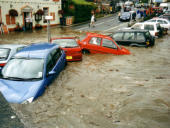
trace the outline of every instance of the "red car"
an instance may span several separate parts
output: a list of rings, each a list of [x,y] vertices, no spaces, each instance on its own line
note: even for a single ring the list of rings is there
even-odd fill
[[[81,40],[79,40],[74,37],[60,37],[58,38],[52,38],[51,41],[52,43],[56,43],[57,44],[65,51],[66,55],[66,60],[69,61],[81,61],[82,59],[82,51],[80,45],[79,46],[80,41]]]
[[[130,51],[126,49],[123,47],[121,47],[109,36],[93,33],[87,33],[87,37],[81,41],[81,44],[80,44],[82,48],[83,52],[96,53],[107,53],[119,55],[130,54]]]

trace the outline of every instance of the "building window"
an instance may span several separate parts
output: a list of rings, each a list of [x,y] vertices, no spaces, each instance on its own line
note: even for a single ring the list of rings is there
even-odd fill
[[[43,8],[44,15],[43,22],[46,23],[47,23],[47,19],[46,21],[45,17],[48,16],[48,8],[46,7]]]
[[[6,15],[6,24],[8,25],[12,24],[16,24],[15,19],[15,17],[14,16]]]

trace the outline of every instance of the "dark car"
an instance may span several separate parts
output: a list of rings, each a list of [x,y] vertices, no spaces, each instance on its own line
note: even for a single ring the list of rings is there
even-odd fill
[[[122,21],[130,21],[131,17],[131,13],[129,12],[125,12],[121,13],[119,20]]]
[[[123,45],[138,46],[143,46],[147,47],[149,46],[153,46],[155,42],[155,38],[152,36],[150,34],[148,30],[134,29],[122,29],[124,30],[120,30],[118,31],[114,34],[112,36],[117,43]]]

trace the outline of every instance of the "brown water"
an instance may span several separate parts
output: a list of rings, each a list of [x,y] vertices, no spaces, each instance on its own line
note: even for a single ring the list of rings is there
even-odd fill
[[[123,56],[97,54],[93,55],[83,55],[83,61],[79,62],[73,62],[69,63],[66,69],[60,73],[58,77],[49,88],[48,87],[44,94],[32,103],[27,105],[15,104],[10,104],[27,128],[170,128],[170,57],[170,35],[167,35],[160,39],[156,39],[156,43],[154,47],[148,48],[126,47],[131,51],[132,55],[121,55]],[[9,36],[4,36],[0,39],[0,43],[23,43],[28,44],[34,42],[47,41],[47,36],[46,32],[38,31],[40,32],[29,33],[21,34],[23,33],[16,34],[12,34]],[[59,28],[52,29],[52,37],[65,35],[70,36],[77,36],[81,33],[75,33],[68,29],[62,30]]]

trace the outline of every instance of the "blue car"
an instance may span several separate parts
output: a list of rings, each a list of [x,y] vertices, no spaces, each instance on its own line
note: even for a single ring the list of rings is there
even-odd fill
[[[64,51],[60,49],[58,45],[57,44],[43,43],[37,43],[24,48],[13,56],[8,62],[0,71],[0,91],[8,102],[13,103],[30,103],[38,97],[42,95],[45,90],[46,87],[52,83],[52,82],[57,76],[64,68],[66,65],[66,56]]]

